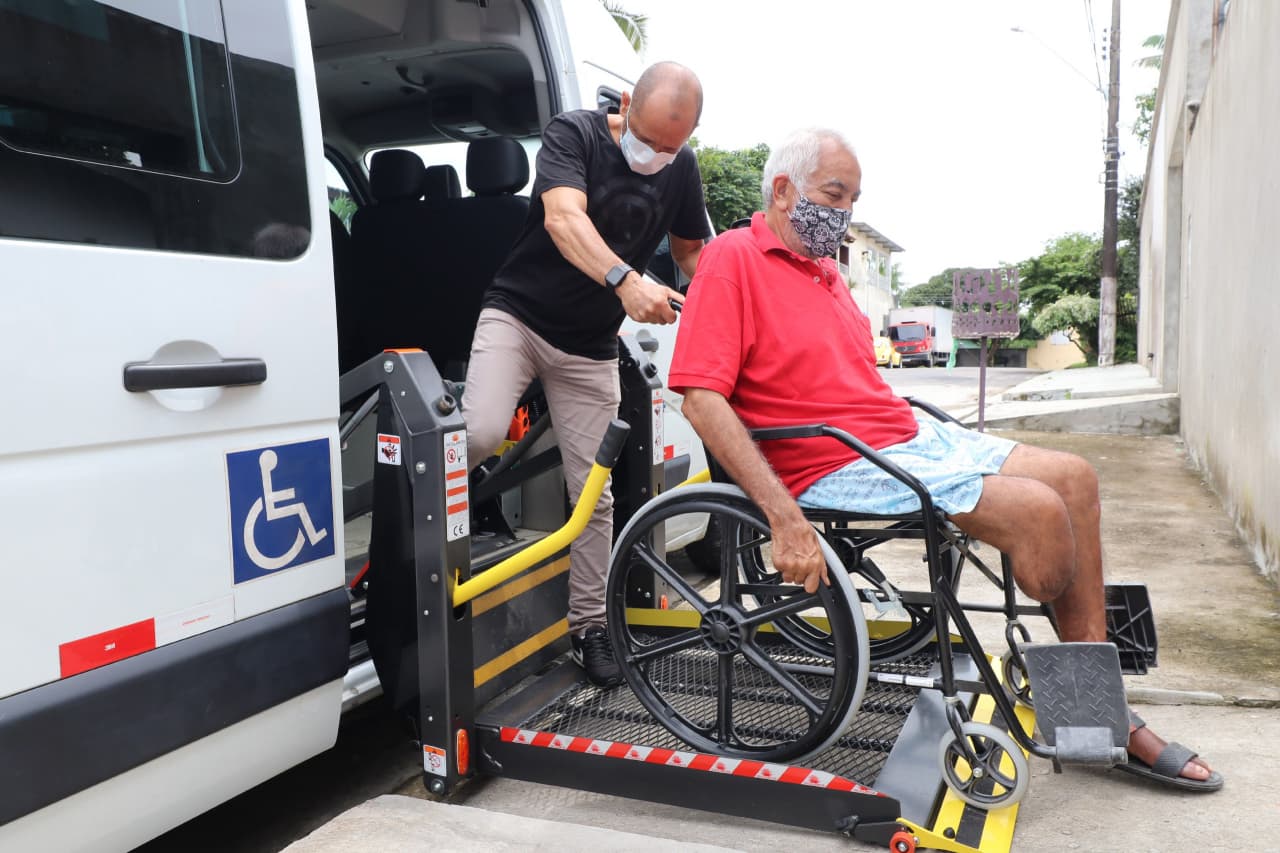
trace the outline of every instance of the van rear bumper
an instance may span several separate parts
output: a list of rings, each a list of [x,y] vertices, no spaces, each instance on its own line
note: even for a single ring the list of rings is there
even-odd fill
[[[0,700],[0,825],[39,809],[341,677],[349,664],[349,602],[346,590],[341,588]]]

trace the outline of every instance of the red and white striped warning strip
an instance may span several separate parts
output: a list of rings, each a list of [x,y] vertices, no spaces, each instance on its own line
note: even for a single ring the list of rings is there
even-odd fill
[[[550,732],[504,727],[500,731],[501,741],[506,742],[637,761],[648,763],[743,777],[880,796],[884,795],[849,779],[831,773],[791,765],[767,763],[753,760],[718,757],[713,755],[562,735]]]

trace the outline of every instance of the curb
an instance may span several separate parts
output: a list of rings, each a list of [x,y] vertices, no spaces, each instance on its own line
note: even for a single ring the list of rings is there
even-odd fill
[[[1280,699],[1272,699],[1241,697],[1234,697],[1206,691],[1189,691],[1155,688],[1131,687],[1126,690],[1128,700],[1135,704],[1160,705],[1193,705],[1273,709],[1280,708]]]

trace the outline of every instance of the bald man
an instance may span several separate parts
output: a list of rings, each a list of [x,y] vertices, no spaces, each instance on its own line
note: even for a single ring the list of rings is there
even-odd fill
[[[519,397],[534,378],[542,380],[559,443],[570,500],[577,501],[599,444],[620,403],[617,333],[625,315],[639,322],[669,324],[677,319],[669,301],[683,302],[683,295],[642,275],[661,239],[669,237],[673,259],[690,278],[709,230],[696,158],[687,143],[700,118],[703,91],[695,74],[677,63],[659,63],[645,70],[632,91],[623,93],[618,115],[602,109],[570,111],[553,118],[543,133],[529,215],[519,239],[487,292],[471,352],[463,404],[472,466],[490,456],[503,440]],[[568,620],[574,656],[594,684],[611,687],[622,679],[605,632],[605,588],[612,537],[613,500],[607,489],[582,535],[571,545]]]

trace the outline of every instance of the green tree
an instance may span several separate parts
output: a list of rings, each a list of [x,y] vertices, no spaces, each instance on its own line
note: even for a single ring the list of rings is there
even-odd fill
[[[900,300],[903,307],[912,307],[934,305],[951,308],[953,303],[953,273],[963,268],[947,268],[942,272],[933,276],[926,282],[910,288],[904,291]]]
[[[1138,112],[1133,127],[1133,134],[1139,138],[1144,145],[1148,143],[1155,106],[1156,89],[1149,92],[1135,96],[1135,102]],[[1143,47],[1157,49],[1159,52],[1142,57],[1135,63],[1138,67],[1160,69],[1163,56],[1164,36],[1158,34],[1148,37],[1143,43]]]
[[[1098,331],[1097,312],[1101,265],[1101,242],[1094,234],[1070,233],[1047,242],[1044,253],[1020,263],[1020,299],[1029,312],[1032,327],[1042,334],[1068,329],[1091,363],[1095,362]],[[1137,211],[1141,193],[1141,181],[1130,180],[1124,189],[1118,235],[1128,243],[1119,249],[1116,363],[1130,362],[1136,359],[1137,282],[1139,242],[1137,235]]]
[[[330,208],[339,218],[345,227],[350,230],[352,217],[358,208],[354,199],[345,191],[335,193],[331,189]]]
[[[716,232],[727,230],[736,220],[750,216],[761,207],[760,185],[764,166],[769,154],[768,145],[760,144],[748,149],[728,150],[702,145],[695,139],[689,140],[696,154],[704,186],[705,200]]]
[[[891,268],[891,291],[893,298],[893,303],[895,308],[900,306],[902,296],[909,287],[902,281],[900,264],[894,263]]]
[[[602,4],[613,18],[637,54],[642,54],[647,44],[647,15],[635,13],[628,11],[619,3],[614,0],[601,0]]]

